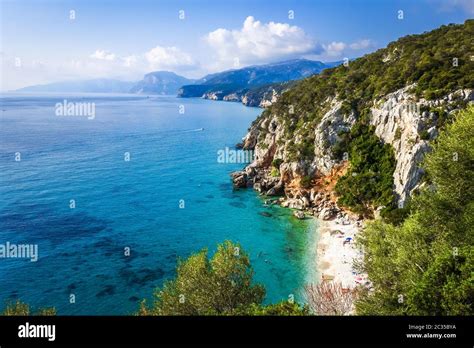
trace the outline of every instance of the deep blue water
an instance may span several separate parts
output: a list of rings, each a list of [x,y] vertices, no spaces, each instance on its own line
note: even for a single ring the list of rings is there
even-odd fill
[[[35,307],[55,306],[59,314],[128,314],[136,311],[139,299],[150,298],[155,288],[174,275],[176,260],[207,246],[212,254],[217,243],[228,239],[240,243],[250,255],[255,271],[255,279],[265,285],[269,303],[288,298],[289,293],[298,296],[308,276],[309,245],[314,237],[314,221],[297,221],[289,211],[278,207],[266,207],[253,190],[233,191],[229,174],[244,165],[217,163],[217,151],[238,142],[262,109],[244,107],[240,104],[168,97],[106,96],[26,96],[3,95],[1,99],[0,144],[0,242],[39,244],[39,259],[36,263],[23,259],[0,259],[0,310],[7,301],[19,298]],[[56,116],[54,105],[62,100],[95,102],[97,114],[93,120],[77,116]],[[124,247],[131,247],[131,257],[124,256]],[[76,296],[76,304],[68,303],[71,292]],[[69,209],[70,199],[75,199],[76,209]],[[124,161],[124,152],[130,152],[131,161]],[[15,161],[15,152],[21,152],[21,161]],[[185,108],[185,114],[178,113],[181,103]],[[184,210],[178,206],[181,198],[185,204]],[[272,216],[262,216],[260,212],[268,212]]]

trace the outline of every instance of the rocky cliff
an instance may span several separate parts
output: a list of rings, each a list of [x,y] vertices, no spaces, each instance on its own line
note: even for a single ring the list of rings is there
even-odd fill
[[[277,83],[253,88],[247,89],[242,89],[235,91],[224,86],[221,88],[215,88],[211,91],[206,92],[202,94],[201,98],[212,100],[219,100],[235,102],[240,102],[246,106],[265,108],[270,106],[277,101],[280,95],[292,85],[291,81],[287,83]]]
[[[429,149],[429,142],[437,137],[438,131],[437,123],[439,114],[427,111],[434,108],[441,108],[448,113],[453,113],[456,109],[460,102],[470,102],[474,100],[473,90],[468,89],[458,90],[442,98],[434,100],[419,99],[407,91],[413,89],[413,85],[399,90],[374,103],[374,107],[371,108],[371,122],[375,127],[375,133],[385,142],[391,144],[394,149],[396,158],[396,168],[394,174],[394,191],[398,195],[400,205],[403,205],[406,200],[417,187],[424,171],[418,166],[424,155]]]
[[[242,143],[244,149],[254,150],[255,160],[241,172],[233,173],[235,187],[252,186],[259,192],[268,196],[285,195],[279,202],[284,206],[299,209],[310,209],[318,216],[329,218],[340,212],[337,202],[337,198],[333,191],[334,182],[328,184],[328,180],[336,181],[343,173],[348,164],[346,159],[334,159],[333,146],[339,141],[339,134],[349,131],[356,121],[355,112],[346,113],[337,97],[328,101],[329,107],[314,130],[314,157],[312,161],[305,160],[293,161],[289,155],[288,144],[284,135],[284,128],[277,116],[271,114],[258,120],[250,128]],[[396,160],[396,166],[393,174],[394,190],[398,204],[401,208],[409,196],[419,186],[423,173],[419,164],[430,147],[429,142],[435,139],[438,133],[437,121],[439,116],[434,112],[426,111],[440,106],[449,113],[455,112],[460,104],[474,101],[474,91],[470,89],[458,90],[442,98],[434,100],[419,99],[409,91],[415,86],[410,85],[373,102],[373,106],[370,110],[370,122],[375,128],[376,135],[384,142],[390,144],[393,148]],[[305,186],[302,180],[308,177],[314,179],[310,185]],[[295,140],[300,138],[297,133]]]
[[[359,161],[371,163],[380,159],[366,157],[367,153],[358,154],[350,144],[361,143],[359,149],[373,144],[369,134],[374,134],[380,143],[380,149],[372,152],[381,156],[389,156],[381,150],[389,145],[394,159],[392,191],[394,206],[403,207],[409,198],[419,187],[423,179],[423,172],[420,163],[440,130],[456,113],[474,100],[474,65],[465,46],[474,33],[474,21],[466,21],[465,25],[449,25],[425,34],[406,37],[392,43],[386,48],[351,62],[349,67],[340,66],[301,81],[288,88],[269,102],[270,106],[253,122],[241,145],[244,149],[254,150],[255,160],[243,170],[232,174],[235,188],[252,186],[265,196],[282,196],[274,201],[288,207],[307,210],[325,219],[343,214],[334,189],[340,178],[350,171],[353,161],[348,152]],[[362,182],[369,198],[364,204],[376,215],[381,208],[377,206],[377,190],[372,189],[380,178],[380,172],[370,172],[381,168],[368,165],[367,182]],[[438,59],[452,51],[463,60],[462,65],[451,64],[450,56],[444,61]],[[351,133],[356,125],[364,128],[366,133]],[[359,188],[350,187],[355,191]],[[351,172],[353,176],[359,173]]]

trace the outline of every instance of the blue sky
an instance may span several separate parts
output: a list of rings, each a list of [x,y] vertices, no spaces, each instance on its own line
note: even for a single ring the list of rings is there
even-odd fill
[[[346,57],[353,58],[375,50],[404,35],[419,33],[450,23],[461,23],[474,16],[474,0],[306,0],[300,1],[268,0],[225,0],[114,1],[110,0],[82,1],[37,0],[21,1],[1,0],[1,38],[2,90],[10,90],[28,85],[73,79],[100,78],[104,77],[131,80],[139,79],[144,73],[156,70],[169,70],[188,77],[201,77],[207,73],[250,65],[301,57],[326,61],[335,61]],[[403,10],[403,19],[399,19],[399,10]],[[76,18],[70,19],[71,10]]]

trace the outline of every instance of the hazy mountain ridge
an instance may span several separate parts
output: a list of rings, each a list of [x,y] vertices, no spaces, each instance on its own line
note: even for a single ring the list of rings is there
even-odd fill
[[[296,59],[271,64],[257,65],[207,75],[200,79],[189,79],[169,71],[157,71],[148,73],[139,81],[124,81],[113,79],[96,79],[76,81],[64,81],[25,87],[15,91],[22,92],[110,93],[156,94],[161,95],[177,95],[181,97],[200,97],[213,100],[241,101],[248,106],[255,106],[266,107],[276,100],[277,96],[291,85],[289,82],[307,77],[340,63],[325,63],[303,59]]]
[[[172,95],[176,95],[181,86],[194,83],[195,80],[185,78],[172,72],[166,71],[157,71],[146,74],[142,80],[138,82],[131,88],[129,92],[139,94],[155,94]]]
[[[30,86],[18,89],[15,91],[22,92],[53,92],[76,93],[128,93],[135,84],[135,82],[125,81],[113,79],[90,79],[92,80],[70,81],[64,81]]]
[[[271,105],[282,91],[286,90],[285,82],[302,79],[321,72],[323,70],[339,64],[339,62],[331,63],[325,63],[318,61],[314,61],[303,59],[295,59],[276,63],[247,67],[240,69],[231,70],[220,73],[208,75],[203,78],[192,85],[186,85],[181,88],[178,93],[178,97],[200,97],[213,100],[238,101],[242,101],[245,105],[265,107]]]

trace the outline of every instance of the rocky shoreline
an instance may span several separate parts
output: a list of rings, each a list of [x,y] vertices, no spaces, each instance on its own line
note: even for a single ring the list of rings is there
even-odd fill
[[[273,204],[278,204],[283,207],[288,208],[295,209],[294,215],[298,218],[304,218],[301,212],[318,218],[324,221],[336,219],[344,219],[354,221],[361,226],[363,217],[349,212],[339,207],[331,193],[320,191],[314,188],[309,189],[286,187],[283,181],[278,177],[272,177],[267,169],[257,168],[250,165],[243,170],[231,173],[234,189],[247,188],[254,188],[259,194],[268,197],[276,197],[272,201]]]
[[[304,219],[310,216],[319,220],[319,228],[313,233],[319,233],[316,245],[309,246],[317,251],[317,258],[310,267],[315,267],[320,281],[332,281],[336,283],[341,283],[344,288],[352,288],[359,284],[367,284],[367,275],[357,273],[353,267],[354,261],[362,258],[362,251],[355,246],[355,240],[365,224],[363,217],[344,210],[337,205],[333,196],[329,193],[318,190],[314,188],[309,189],[285,187],[284,183],[280,178],[271,176],[269,170],[255,167],[251,165],[241,171],[233,172],[231,175],[235,189],[252,188],[262,196],[268,197],[267,204],[277,204],[283,207],[293,209],[293,215],[299,219]]]
[[[384,206],[375,206],[364,216],[353,213],[338,206],[334,191],[338,179],[347,172],[349,165],[348,156],[335,156],[335,149],[341,140],[341,134],[349,132],[358,120],[353,109],[348,110],[337,96],[326,98],[323,104],[322,114],[317,124],[307,125],[312,127],[310,134],[298,132],[305,128],[305,124],[296,127],[292,134],[288,134],[288,127],[295,127],[298,110],[279,108],[271,108],[253,122],[242,142],[236,147],[254,152],[254,161],[244,168],[231,174],[234,188],[239,189],[252,187],[261,195],[270,199],[271,203],[293,209],[295,218],[302,219],[309,215],[321,221],[325,232],[342,239],[341,226],[352,226],[350,231],[346,231],[352,243],[363,226],[366,218],[376,218]],[[437,100],[427,100],[417,97],[412,91],[417,85],[412,84],[373,101],[366,116],[376,135],[384,144],[390,144],[394,152],[395,164],[393,175],[393,191],[398,208],[403,208],[407,199],[423,185],[421,178],[424,172],[419,163],[430,149],[429,142],[437,138],[439,119],[444,114],[433,111],[440,107],[448,114],[454,112],[466,104],[474,101],[474,90],[470,89],[457,90]],[[333,249],[329,254],[333,264],[338,264],[337,269],[343,269],[344,276],[331,275],[335,278],[348,279],[354,276],[350,267],[342,266],[348,263],[357,254],[345,252],[347,244],[332,241]],[[309,158],[301,156],[300,149],[294,150],[295,144],[304,142],[309,137],[312,141],[307,147],[314,152]],[[318,258],[324,259],[322,247]]]

